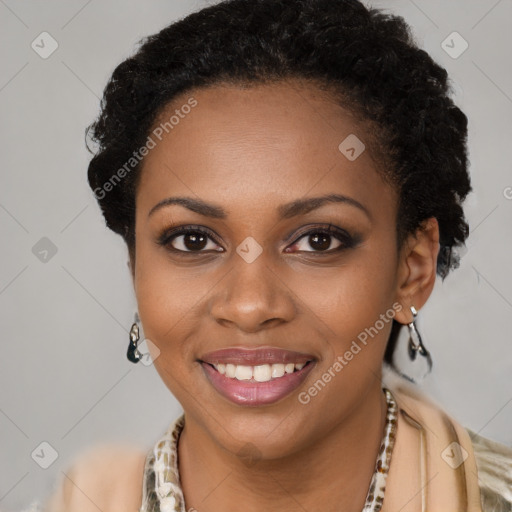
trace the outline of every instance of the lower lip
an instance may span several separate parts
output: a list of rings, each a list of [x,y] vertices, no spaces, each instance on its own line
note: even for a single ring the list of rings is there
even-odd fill
[[[275,403],[288,395],[300,386],[314,366],[312,360],[300,370],[289,373],[285,373],[282,377],[273,379],[266,382],[258,382],[250,380],[238,380],[233,378],[229,378],[221,374],[210,365],[203,362],[202,365],[208,379],[214,388],[224,397],[238,405],[251,406],[257,406]]]

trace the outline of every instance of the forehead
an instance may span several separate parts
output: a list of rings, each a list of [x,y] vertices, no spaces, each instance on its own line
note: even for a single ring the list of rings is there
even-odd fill
[[[272,84],[246,86],[220,85],[195,89],[182,94],[165,107],[149,134],[154,143],[143,162],[137,196],[137,209],[149,210],[154,204],[167,196],[181,194],[209,199],[225,197],[233,208],[255,207],[275,201],[280,203],[290,201],[306,195],[318,195],[322,193],[341,193],[354,196],[362,202],[394,200],[394,195],[377,171],[378,160],[372,150],[369,131],[350,110],[342,107],[320,89],[295,82],[281,82]]]

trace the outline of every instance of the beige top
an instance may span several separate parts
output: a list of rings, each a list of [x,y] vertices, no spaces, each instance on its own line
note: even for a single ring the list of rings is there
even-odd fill
[[[154,488],[154,482],[148,479],[155,450],[162,442],[164,436],[147,452],[125,445],[98,445],[79,455],[72,466],[66,471],[40,512],[125,512],[141,512],[145,495]],[[466,428],[470,438],[478,471],[478,481],[483,512],[512,512],[512,448],[485,438]],[[177,459],[177,442],[183,423],[183,415],[170,424],[166,435],[175,441],[168,444],[172,461]],[[181,493],[178,473],[173,481],[177,495]],[[167,512],[167,506],[160,505],[161,512]],[[39,512],[39,509],[31,509],[31,512]],[[177,463],[174,468],[177,474]],[[159,509],[156,507],[148,512]]]

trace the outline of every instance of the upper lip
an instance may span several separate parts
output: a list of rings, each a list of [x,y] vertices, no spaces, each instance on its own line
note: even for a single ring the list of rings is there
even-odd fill
[[[207,353],[200,358],[200,361],[211,364],[229,364],[253,366],[268,364],[306,363],[315,359],[314,355],[298,352],[267,346],[248,349],[237,347],[227,348]]]

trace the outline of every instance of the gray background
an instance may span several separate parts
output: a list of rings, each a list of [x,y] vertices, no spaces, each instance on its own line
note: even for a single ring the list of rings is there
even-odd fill
[[[126,262],[127,254],[121,238],[107,230],[85,178],[89,156],[84,147],[84,129],[98,113],[99,97],[114,66],[134,51],[135,43],[143,36],[157,31],[172,21],[206,4],[198,0],[62,1],[0,0],[0,46],[1,58],[0,99],[2,143],[0,205],[1,238],[0,301],[1,322],[0,397],[0,511],[27,510],[32,501],[46,497],[61,473],[81,449],[103,441],[125,441],[145,448],[150,446],[181,410],[152,366],[132,365],[125,357],[129,330],[136,305]],[[512,446],[512,368],[510,322],[512,315],[511,231],[512,209],[512,176],[510,159],[512,100],[511,45],[512,0],[467,1],[397,0],[372,3],[406,17],[420,45],[448,70],[453,82],[457,104],[468,114],[472,181],[475,190],[465,205],[472,232],[460,268],[443,282],[438,281],[434,294],[420,314],[419,327],[436,361],[434,370],[422,386],[466,427]],[[43,60],[30,46],[43,30],[49,32],[60,46],[51,56]],[[446,53],[440,44],[455,30],[469,43],[469,48],[455,60]],[[58,452],[57,460],[45,471],[30,456],[44,440]],[[46,236],[58,251],[42,262],[36,250]]]

